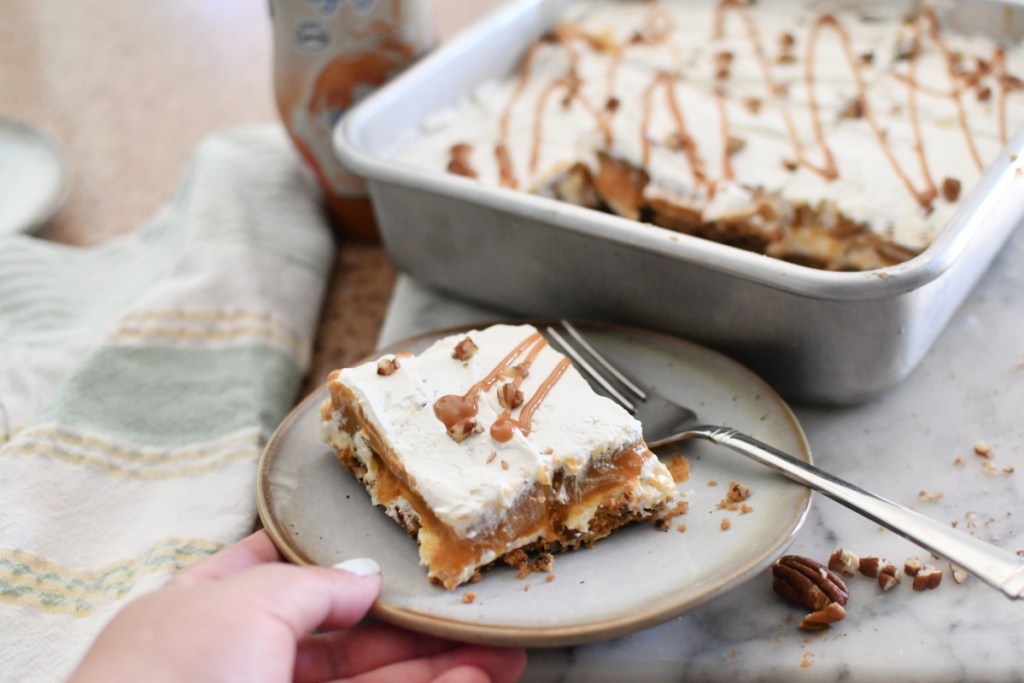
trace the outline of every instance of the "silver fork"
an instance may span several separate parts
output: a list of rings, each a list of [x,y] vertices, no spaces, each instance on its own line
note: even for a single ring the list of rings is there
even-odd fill
[[[1024,559],[1011,552],[992,545],[860,488],[730,427],[698,424],[697,414],[690,408],[680,405],[629,379],[592,346],[570,322],[562,320],[560,324],[566,335],[549,326],[546,332],[593,383],[640,420],[648,446],[653,449],[688,439],[699,438],[727,447],[777,471],[789,478],[823,494],[939,556],[944,557],[1011,598],[1020,598],[1024,592]]]

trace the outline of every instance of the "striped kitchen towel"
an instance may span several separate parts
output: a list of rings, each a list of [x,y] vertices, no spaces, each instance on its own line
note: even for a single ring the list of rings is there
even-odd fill
[[[17,235],[0,240],[0,681],[59,681],[69,673],[99,630],[126,601],[165,582],[173,572],[250,533],[255,522],[255,465],[266,439],[294,403],[308,362],[319,310],[334,252],[315,189],[298,165],[282,129],[268,125],[237,128],[210,137],[198,149],[172,202],[136,232],[97,247],[78,249]]]

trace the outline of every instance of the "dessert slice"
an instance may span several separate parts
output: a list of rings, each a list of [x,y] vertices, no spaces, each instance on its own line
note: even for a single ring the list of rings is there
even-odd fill
[[[480,569],[502,558],[512,559],[534,551],[558,552],[586,546],[628,523],[658,517],[677,493],[671,474],[644,443],[640,423],[612,401],[595,393],[566,357],[550,347],[535,327],[527,325],[498,325],[441,339],[419,355],[398,354],[329,374],[330,397],[321,406],[323,438],[365,486],[374,502],[418,540],[421,560],[431,580],[449,589],[476,578]]]

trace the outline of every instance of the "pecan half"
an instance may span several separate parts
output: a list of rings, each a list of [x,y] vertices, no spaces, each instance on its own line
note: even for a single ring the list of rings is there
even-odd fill
[[[773,590],[783,598],[812,610],[821,610],[831,603],[846,604],[848,597],[847,587],[839,575],[818,562],[801,556],[788,555],[782,557],[772,566]]]

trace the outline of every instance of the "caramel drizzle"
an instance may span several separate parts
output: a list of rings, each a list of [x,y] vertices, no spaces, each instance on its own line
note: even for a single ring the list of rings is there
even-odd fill
[[[705,186],[707,182],[703,161],[700,157],[696,143],[689,132],[685,117],[676,97],[674,87],[678,77],[669,73],[662,72],[657,74],[644,93],[641,124],[642,160],[644,166],[648,165],[651,152],[651,141],[648,132],[653,106],[653,95],[660,86],[664,91],[675,126],[678,143],[682,148],[689,164],[694,182],[699,187]]]
[[[754,50],[766,86],[769,99],[778,100],[785,91],[775,79],[772,71],[771,62],[765,51],[756,22],[750,14],[747,4],[739,0],[722,0],[718,6],[714,17],[713,38],[720,38],[724,33],[724,24],[727,10],[733,10],[738,14],[744,26],[748,38]],[[796,163],[828,179],[834,179],[839,176],[830,150],[825,146],[823,150],[826,160],[825,166],[817,166],[808,159],[799,138],[794,121],[788,109],[782,106],[780,112],[794,149]],[[823,138],[815,111],[816,136],[821,144]],[[728,130],[726,126],[724,139],[728,141]]]
[[[1002,47],[997,47],[994,52],[993,57],[993,63],[998,85],[998,126],[999,136],[1002,144],[1006,145],[1008,141],[1008,137],[1006,117],[1007,109],[1007,95],[1010,89],[1006,63],[1005,53]]]
[[[614,113],[606,109],[599,109],[580,92],[582,82],[577,71],[578,54],[572,47],[569,41],[580,40],[594,51],[611,54],[607,78],[607,85],[610,98],[621,57],[621,48],[611,44],[599,36],[591,34],[572,24],[559,24],[552,32],[552,36],[569,54],[570,64],[565,75],[555,79],[544,88],[534,107],[534,117],[530,160],[529,165],[531,173],[535,172],[539,163],[544,124],[542,115],[552,94],[559,89],[565,89],[567,93],[561,104],[567,107],[577,100],[590,113],[609,147],[612,143],[611,117]],[[499,120],[499,140],[495,147],[501,185],[514,188],[519,186],[509,152],[509,131],[512,112],[521,98],[531,75],[532,65],[537,52],[545,42],[539,41],[531,46],[518,67],[516,84]]]
[[[735,179],[735,174],[732,162],[732,155],[729,145],[730,134],[729,121],[726,104],[726,99],[720,90],[716,88],[715,93],[715,101],[719,116],[720,128],[720,133],[722,141],[722,157],[723,179],[729,181]],[[711,192],[713,193],[716,185],[712,182]]]
[[[511,417],[512,408],[508,407],[497,417],[490,429],[490,434],[493,439],[503,443],[509,441],[513,436],[513,430],[517,427],[524,436],[529,435],[532,427],[532,415],[554,385],[558,381],[570,364],[569,358],[563,358],[543,381],[529,401],[522,406],[517,420]],[[523,364],[529,366],[544,345],[537,345]],[[524,379],[524,375],[517,375],[512,384],[517,390]]]
[[[479,407],[479,395],[494,386],[510,366],[526,352],[526,357],[517,367],[523,371],[517,373],[512,385],[518,389],[537,356],[547,345],[547,341],[538,331],[528,336],[501,360],[486,376],[474,384],[463,395],[444,395],[434,402],[434,414],[449,431],[459,422],[476,417]],[[570,360],[564,357],[540,386],[528,402],[523,405],[517,420],[511,419],[511,408],[507,408],[496,420],[490,431],[495,440],[503,442],[512,438],[512,429],[518,427],[525,437],[530,432],[533,413],[568,367]]]
[[[499,138],[495,148],[495,153],[499,169],[500,179],[500,184],[505,187],[516,188],[518,184],[509,152],[509,130],[512,113],[527,85],[532,69],[532,65],[536,55],[542,45],[540,41],[531,46],[521,61],[517,71],[516,84],[499,120]]]
[[[908,106],[911,113],[911,122],[915,143],[915,151],[925,179],[926,189],[918,190],[896,157],[885,132],[875,118],[867,96],[867,90],[860,67],[860,62],[854,54],[850,35],[833,15],[827,14],[818,18],[812,27],[808,42],[807,56],[805,62],[805,78],[815,135],[826,154],[827,166],[834,175],[828,177],[838,178],[838,171],[822,130],[821,117],[817,101],[813,65],[815,51],[822,28],[830,28],[839,36],[844,54],[854,77],[864,119],[873,133],[891,167],[907,190],[923,208],[928,209],[938,193],[929,173],[921,134],[919,118],[916,114],[916,104],[913,87],[908,92]],[[912,58],[912,66],[917,60]],[[914,70],[910,74],[913,81]]]
[[[927,6],[913,26],[914,51],[909,58],[910,75],[890,74],[908,85],[908,114],[914,138],[914,146],[923,179],[923,189],[917,189],[900,162],[869,105],[860,61],[854,53],[850,34],[831,13],[820,16],[811,27],[803,67],[815,144],[820,150],[824,162],[816,164],[808,157],[790,110],[784,106],[778,108],[794,150],[795,163],[830,181],[839,178],[839,170],[824,131],[812,63],[823,30],[832,29],[837,35],[855,81],[864,118],[888,162],[906,189],[923,208],[929,211],[938,191],[928,166],[917,107],[916,92],[952,99],[973,162],[980,171],[984,168],[962,100],[963,87],[956,72],[954,56],[942,37],[940,25],[933,9]],[[542,91],[535,106],[530,168],[533,173],[539,166],[544,126],[542,115],[553,93],[565,89],[564,107],[577,101],[591,114],[608,147],[612,145],[612,107],[597,108],[580,93],[581,82],[576,67],[578,56],[569,41],[579,40],[591,50],[610,54],[606,75],[607,103],[612,100],[625,46],[620,46],[569,23],[555,27],[551,36],[569,52],[570,66],[565,75],[555,78]],[[688,132],[682,109],[672,87],[680,77],[659,73],[645,91],[641,127],[643,164],[649,161],[651,143],[647,135],[655,91],[663,87],[680,143],[698,186],[708,186],[713,193],[717,180],[709,182],[695,142]],[[715,10],[712,39],[721,38],[729,11],[739,16],[760,68],[769,99],[780,100],[786,92],[774,77],[772,62],[765,49],[759,29],[745,0],[721,0]],[[495,147],[502,186],[518,187],[508,148],[510,118],[530,79],[535,54],[543,42],[533,44],[519,65],[515,87],[499,121],[499,140]],[[928,36],[943,54],[952,85],[948,91],[923,85],[916,80],[917,56],[923,22],[927,22]],[[1007,95],[1012,86],[1003,48],[997,48],[992,59],[998,85],[998,123],[1000,140],[1007,142]],[[645,18],[644,31],[633,42],[660,43],[669,39],[670,18],[658,8],[653,8]],[[730,137],[725,95],[718,89],[715,94],[722,138],[722,178],[730,180],[735,177],[729,146]]]
[[[943,54],[947,68],[947,72],[952,84],[951,94],[958,113],[958,120],[974,162],[979,171],[984,170],[984,164],[977,149],[972,131],[968,123],[965,110],[961,96],[962,88],[955,69],[955,58],[942,37],[938,20],[932,7],[926,5],[921,17],[929,23],[929,36]],[[915,30],[919,33],[919,24],[915,22]],[[916,55],[911,58],[916,60]]]

